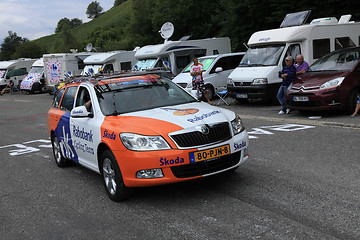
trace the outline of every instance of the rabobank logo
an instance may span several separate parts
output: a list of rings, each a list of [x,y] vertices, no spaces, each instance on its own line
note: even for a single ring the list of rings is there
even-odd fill
[[[266,37],[268,38],[261,38],[257,41],[262,42],[266,42],[270,40],[270,37]]]

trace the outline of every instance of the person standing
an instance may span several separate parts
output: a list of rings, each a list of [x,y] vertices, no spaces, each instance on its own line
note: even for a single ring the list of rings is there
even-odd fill
[[[308,63],[305,61],[304,60],[303,55],[300,54],[296,56],[296,63],[294,65],[296,69],[296,75],[302,74],[307,72],[309,67]]]
[[[199,90],[203,95],[206,99],[209,104],[213,105],[206,91],[202,75],[203,69],[203,65],[200,63],[199,63],[197,58],[195,56],[193,59],[194,64],[191,66],[190,70],[190,74],[192,77],[192,84],[193,90]]]
[[[284,114],[288,114],[290,111],[290,109],[287,109],[286,104],[286,93],[289,86],[295,79],[296,77],[296,69],[294,65],[294,60],[291,56],[287,56],[285,59],[285,67],[279,73],[279,77],[282,78],[282,84],[279,89],[277,94],[277,98],[280,103],[282,107],[281,111],[278,113],[279,115]]]

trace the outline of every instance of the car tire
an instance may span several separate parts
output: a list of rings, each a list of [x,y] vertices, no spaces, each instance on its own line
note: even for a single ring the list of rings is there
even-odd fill
[[[57,165],[57,166],[62,168],[66,166],[67,160],[68,159],[64,158],[62,154],[60,145],[58,139],[55,134],[54,134],[51,139],[53,152],[54,158]]]
[[[213,86],[209,85],[206,85],[205,88],[206,91],[210,100],[211,100],[213,99],[215,94]]]
[[[106,192],[110,199],[117,202],[122,201],[128,198],[132,195],[132,191],[124,184],[121,172],[114,155],[110,150],[107,150],[102,153],[101,158],[101,173],[103,177],[103,181]]]
[[[360,89],[354,89],[349,96],[348,102],[347,103],[346,110],[348,114],[352,114],[355,110],[355,109],[357,102],[357,101],[360,96]]]

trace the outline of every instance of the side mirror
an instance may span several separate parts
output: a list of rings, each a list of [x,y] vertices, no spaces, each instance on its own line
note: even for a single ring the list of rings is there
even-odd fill
[[[222,72],[223,70],[223,68],[222,67],[218,67],[215,69],[215,73]]]
[[[71,112],[71,117],[76,118],[84,118],[88,117],[90,118],[94,117],[93,113],[92,112],[88,112],[85,106],[79,106],[74,108],[73,108]]]

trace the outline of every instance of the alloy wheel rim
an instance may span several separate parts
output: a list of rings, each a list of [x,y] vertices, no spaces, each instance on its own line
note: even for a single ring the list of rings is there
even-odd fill
[[[113,195],[116,193],[116,187],[117,187],[115,179],[115,173],[114,168],[109,158],[105,158],[103,164],[103,175],[106,187],[109,193]]]

